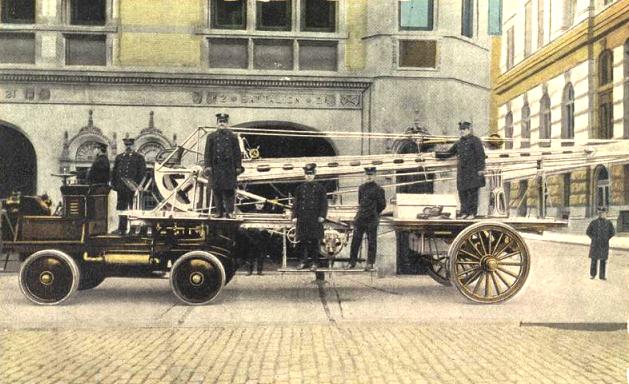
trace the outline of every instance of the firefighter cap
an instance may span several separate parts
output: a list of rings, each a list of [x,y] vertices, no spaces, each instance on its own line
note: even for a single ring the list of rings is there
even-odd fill
[[[599,206],[598,208],[597,206],[597,211],[600,212],[607,212],[607,208],[604,206]]]
[[[134,138],[126,137],[122,139],[124,140],[123,141],[124,145],[133,145],[135,141],[135,139]]]
[[[228,123],[229,121],[229,115],[224,113],[218,113],[220,114],[216,114],[217,122],[218,123]]]
[[[315,168],[316,170],[316,164],[312,163],[308,163],[310,164],[307,164],[303,167],[305,175],[306,174],[314,174],[316,173]]]
[[[461,130],[470,129],[472,128],[472,124],[470,122],[466,121],[461,121],[457,124],[459,124],[459,129]]]
[[[109,144],[105,143],[100,142],[96,144],[98,145],[96,146],[100,149],[99,150],[103,151],[107,151],[108,145]]]
[[[365,167],[364,170],[366,175],[375,175],[376,173],[376,167]]]

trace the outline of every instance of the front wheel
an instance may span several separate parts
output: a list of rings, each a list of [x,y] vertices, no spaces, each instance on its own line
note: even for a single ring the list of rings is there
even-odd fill
[[[202,251],[193,251],[185,254],[175,261],[172,268],[170,279],[171,287],[176,297],[185,303],[191,305],[204,305],[215,299],[223,288],[226,282],[226,272],[224,266],[218,258],[210,253]]]
[[[480,303],[495,303],[505,301],[514,296],[523,286],[528,276],[530,265],[530,260],[528,247],[520,235],[511,227],[503,223],[489,222],[481,222],[470,226],[464,230],[456,237],[449,250],[450,270],[452,282],[462,294],[471,300]]]
[[[42,305],[56,305],[66,300],[77,291],[80,279],[80,273],[76,262],[69,255],[57,250],[43,250],[35,253],[28,257],[21,265],[19,275],[19,282],[20,288],[25,297],[34,303]]]

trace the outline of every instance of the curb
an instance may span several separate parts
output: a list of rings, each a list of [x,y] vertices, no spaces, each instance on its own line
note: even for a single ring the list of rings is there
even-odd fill
[[[568,238],[562,239],[546,237],[534,234],[526,233],[520,233],[526,239],[549,242],[567,244],[572,244],[585,246],[589,247],[590,245],[589,241],[577,240],[572,240]],[[627,245],[610,245],[610,250],[623,251],[629,251],[629,244]]]

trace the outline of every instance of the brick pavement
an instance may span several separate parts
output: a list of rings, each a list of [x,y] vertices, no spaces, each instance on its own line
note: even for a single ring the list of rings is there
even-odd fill
[[[381,322],[332,325],[275,325],[192,328],[165,328],[54,330],[5,330],[0,333],[0,383],[315,383],[625,383],[629,359],[626,331],[603,332],[562,330],[538,327],[494,326],[485,325],[472,327],[386,323]]]

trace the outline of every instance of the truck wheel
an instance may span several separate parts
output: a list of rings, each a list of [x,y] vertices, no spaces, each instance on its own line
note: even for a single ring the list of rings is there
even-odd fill
[[[63,252],[56,250],[43,250],[35,253],[30,256],[22,263],[19,273],[19,282],[20,288],[25,297],[34,303],[42,305],[55,305],[64,301],[77,291],[80,279],[80,273],[76,261]]]
[[[222,263],[218,258],[210,253],[202,251],[193,251],[185,254],[174,262],[171,272],[170,281],[171,287],[176,297],[185,303],[191,305],[203,305],[208,303],[215,299],[223,288],[226,282],[226,273]]]

